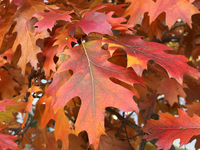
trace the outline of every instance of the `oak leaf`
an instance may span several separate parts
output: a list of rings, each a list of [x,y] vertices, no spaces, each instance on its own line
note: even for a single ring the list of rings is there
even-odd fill
[[[50,75],[50,71],[53,70],[51,71],[56,71],[56,65],[54,61],[54,56],[56,55],[58,46],[53,46],[52,44],[54,43],[49,42],[47,46],[43,49],[43,53],[45,57],[45,61],[43,67],[43,68],[45,72],[46,77],[48,78]]]
[[[171,26],[178,20],[176,19],[180,19],[186,23],[191,27],[192,22],[191,20],[191,16],[194,14],[200,13],[200,11],[193,5],[192,5],[190,1],[186,0],[169,0],[165,1],[161,0],[157,0],[155,4],[154,4],[149,12],[150,20],[150,22],[154,21],[157,17],[160,14],[164,11],[166,14],[166,23],[171,29]]]
[[[18,63],[18,65],[22,68],[22,72],[24,75],[25,71],[25,67],[28,62],[29,62],[35,67],[33,68],[37,68],[37,55],[41,50],[36,44],[36,40],[40,38],[43,38],[48,36],[48,33],[45,29],[42,33],[35,36],[35,29],[33,26],[36,21],[36,19],[32,19],[31,21],[26,21],[24,20],[20,22],[22,24],[15,27],[13,32],[17,31],[18,32],[19,32],[15,41],[12,48],[13,48],[14,52],[15,51],[18,45],[21,44],[22,54]]]
[[[59,35],[55,37],[56,41],[55,40],[54,46],[57,45],[58,45],[57,51],[60,53],[61,51],[62,53],[64,49],[67,45],[68,48],[72,48],[72,47],[71,43],[73,42],[77,43],[77,40],[75,38],[71,37],[70,33],[69,35],[69,31],[68,29],[65,29],[61,30],[57,30],[55,31],[59,33]]]
[[[102,34],[107,34],[111,36],[113,36],[113,34],[111,30],[112,26],[106,21],[107,15],[103,13],[97,12],[94,11],[96,10],[91,10],[93,11],[86,12],[84,16],[80,21],[75,23],[71,25],[69,25],[69,33],[73,38],[76,30],[76,29],[78,26],[82,28],[83,32],[88,35],[91,32],[96,32]]]
[[[40,18],[38,17],[43,17],[43,19],[36,23],[35,26],[39,27],[35,30],[36,34],[41,33],[44,29],[49,28],[51,31],[54,26],[55,22],[55,21],[60,20],[70,21],[71,16],[68,14],[70,14],[74,11],[68,11],[58,10],[50,8],[47,7],[47,8],[49,11],[50,12],[42,13],[37,13],[33,15],[35,17]]]
[[[151,7],[153,6],[154,2],[151,0],[126,0],[126,3],[129,2],[131,3],[129,7],[128,7],[124,13],[123,17],[124,15],[125,17],[130,15],[130,17],[128,23],[132,24],[134,26],[137,24],[141,24],[142,22],[143,17],[144,13],[150,11],[148,10],[152,10]]]
[[[187,86],[183,85],[180,85],[176,80],[172,79],[164,78],[164,79],[157,83],[158,84],[159,84],[158,88],[157,89],[157,94],[163,94],[165,95],[164,100],[167,100],[170,105],[170,106],[174,106],[173,105],[175,102],[178,103],[178,96],[180,96],[184,98],[185,98],[186,95],[183,89],[183,88]]]
[[[68,135],[71,133],[73,133],[72,129],[70,129],[70,125],[68,120],[65,114],[64,107],[60,109],[59,109],[57,113],[56,112],[55,123],[55,129],[54,133],[56,141],[59,139],[62,141],[62,150],[67,150],[69,146],[69,139]]]
[[[168,73],[169,77],[175,78],[181,85],[182,83],[184,73],[185,74],[189,75],[196,79],[200,78],[200,73],[195,69],[191,67],[187,64],[188,59],[184,56],[180,55],[174,55],[165,53],[164,50],[172,50],[172,48],[164,45],[152,42],[143,41],[140,36],[124,35],[122,36],[117,36],[114,38],[104,38],[103,40],[103,44],[107,43],[108,44],[109,44],[108,48],[111,54],[118,48],[121,48],[125,50],[127,54],[128,62],[128,67],[133,67],[133,68],[138,75],[142,75],[143,70],[148,68],[147,67],[147,63],[149,60],[153,60],[164,68],[165,68]]]
[[[47,95],[45,94],[39,99],[38,104],[39,105],[41,105],[45,103],[45,109],[42,115],[41,120],[41,129],[45,128],[48,123],[51,119],[55,120],[55,116],[56,117],[54,113],[51,105],[52,99],[52,97],[47,97]]]
[[[115,17],[115,18],[111,16],[115,13],[111,11],[112,12],[107,13],[107,17],[108,16],[106,19],[111,26],[112,26],[112,30],[117,30],[121,32],[122,34],[127,33],[133,34],[131,33],[133,32],[128,29],[130,28],[131,30],[131,27],[134,27],[130,24],[123,24],[121,23],[128,21],[123,17]]]
[[[44,38],[48,36],[49,34],[47,31],[42,33],[42,34],[35,36],[35,28],[32,26],[35,24],[36,18],[31,20],[32,16],[37,12],[44,12],[45,8],[46,10],[46,5],[42,2],[38,0],[26,0],[20,3],[16,12],[13,16],[7,28],[7,30],[8,32],[12,25],[16,20],[17,23],[14,28],[13,33],[15,32],[19,33],[17,35],[16,41],[15,39],[12,49],[14,52],[20,43],[21,44],[22,54],[22,55],[18,63],[18,65],[22,68],[22,72],[24,75],[25,69],[25,65],[30,61],[32,65],[36,68],[37,66],[37,59],[36,55],[40,50],[40,48],[35,43],[38,38]],[[48,6],[52,8],[57,8],[56,6],[52,5],[53,6]]]
[[[113,64],[107,61],[110,56],[108,51],[101,49],[101,41],[90,41],[81,45],[65,51],[66,54],[70,55],[71,58],[60,66],[53,79],[53,83],[49,87],[46,92],[53,97],[53,108],[55,113],[62,107],[71,99],[78,96],[82,99],[81,106],[75,126],[76,131],[79,132],[83,130],[87,131],[90,141],[96,148],[98,144],[98,139],[100,135],[104,133],[104,112],[106,107],[111,106],[119,108],[125,111],[135,110],[137,113],[137,106],[132,98],[134,94],[130,91],[112,82],[109,78],[112,77],[117,78],[121,80],[130,84],[137,83],[143,84],[140,78],[136,75],[134,71]],[[61,79],[59,74],[67,70],[72,70],[73,74],[71,78],[58,89],[58,91],[53,88],[59,85],[56,81]]]
[[[149,141],[153,139],[158,138],[158,140],[156,143],[158,149],[163,149],[165,150],[170,149],[171,146],[174,140],[180,138],[180,146],[181,146],[188,143],[190,139],[191,138],[195,135],[196,135],[200,134],[199,123],[200,125],[200,119],[198,115],[194,114],[193,117],[189,117],[187,113],[184,110],[178,109],[179,116],[177,117],[175,117],[168,113],[159,113],[160,119],[158,120],[152,120],[154,119],[147,120],[147,124],[142,128],[143,131],[147,133],[151,133],[149,135],[145,135],[143,138]]]

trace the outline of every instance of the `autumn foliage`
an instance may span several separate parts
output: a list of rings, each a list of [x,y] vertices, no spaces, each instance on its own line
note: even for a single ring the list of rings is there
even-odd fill
[[[17,149],[56,150],[134,150],[174,149],[173,141],[180,138],[180,146],[188,143],[195,139],[197,140],[195,148],[200,148],[200,91],[200,39],[200,0],[115,0],[111,1],[99,0],[0,0],[0,7],[0,127],[0,150]]]

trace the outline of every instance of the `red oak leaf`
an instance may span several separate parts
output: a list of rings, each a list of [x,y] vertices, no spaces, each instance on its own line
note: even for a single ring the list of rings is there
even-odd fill
[[[156,142],[156,144],[158,149],[163,149],[165,150],[170,149],[171,146],[174,140],[180,138],[180,146],[181,146],[188,143],[190,139],[191,138],[195,135],[196,135],[200,134],[200,119],[198,115],[194,114],[193,117],[189,117],[187,113],[183,110],[178,109],[179,115],[179,117],[175,117],[168,113],[159,113],[160,119],[158,120],[152,120],[154,119],[147,120],[147,124],[141,129],[145,132],[147,133],[151,132],[150,133],[149,135],[145,135],[143,138],[149,141],[156,138],[160,139]]]
[[[37,18],[42,16],[44,18],[35,24],[35,26],[39,26],[38,27],[36,30],[36,34],[41,33],[44,29],[48,28],[52,30],[52,29],[54,26],[55,21],[60,20],[70,21],[71,16],[68,14],[70,14],[74,11],[67,11],[52,9],[47,7],[47,8],[49,11],[50,12],[42,13],[37,13],[32,16],[36,17],[37,17]]]
[[[113,36],[113,34],[111,30],[112,27],[111,26],[106,20],[107,16],[106,14],[98,12],[95,12],[96,9],[89,12],[86,12],[84,16],[80,21],[75,23],[71,25],[69,25],[69,33],[73,38],[76,30],[76,29],[78,26],[82,28],[82,29],[85,34],[89,34],[91,32],[96,32],[102,34],[107,34],[111,36]]]
[[[171,29],[171,26],[175,23],[177,19],[180,19],[186,23],[191,27],[192,20],[191,22],[191,16],[194,14],[200,13],[200,11],[193,5],[187,0],[166,0],[168,1],[161,0],[157,0],[155,4],[154,4],[149,12],[150,20],[150,22],[154,21],[157,17],[158,15],[164,11],[166,14],[166,23]]]
[[[132,69],[127,69],[123,67],[118,66],[107,61],[110,56],[108,51],[101,49],[101,41],[91,41],[79,46],[75,47],[71,49],[67,49],[65,53],[71,56],[71,58],[60,66],[56,74],[53,79],[53,83],[51,84],[47,90],[47,94],[53,96],[53,108],[55,113],[71,99],[78,96],[82,99],[81,106],[75,125],[75,129],[79,132],[83,130],[87,131],[91,143],[96,147],[98,146],[98,139],[100,135],[104,133],[104,112],[106,107],[111,106],[119,108],[125,111],[135,110],[137,113],[137,106],[132,97],[133,97],[134,93],[112,82],[109,78],[113,77],[126,82],[130,84],[137,83],[144,84],[139,77],[135,73]],[[62,85],[58,90],[59,83],[57,80],[60,80],[60,74],[67,70],[72,70],[73,74],[66,83],[61,83]]]
[[[187,64],[188,60],[185,56],[179,55],[174,55],[165,53],[163,50],[172,50],[172,48],[164,45],[152,42],[143,41],[140,36],[122,35],[124,36],[116,36],[116,38],[110,39],[103,39],[103,43],[108,43],[110,52],[113,53],[117,48],[121,48],[125,50],[127,53],[128,63],[128,67],[133,67],[133,68],[137,74],[142,75],[143,70],[148,68],[147,67],[147,63],[149,60],[153,60],[166,69],[169,75],[169,77],[173,77],[174,78],[181,84],[183,79],[182,79],[184,74],[187,74],[197,79],[199,76],[200,78],[200,73],[195,69],[191,67]]]

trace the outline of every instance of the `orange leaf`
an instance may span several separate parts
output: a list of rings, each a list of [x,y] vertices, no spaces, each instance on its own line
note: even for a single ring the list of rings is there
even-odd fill
[[[35,29],[33,26],[36,21],[36,19],[32,19],[31,21],[26,21],[24,20],[20,22],[20,25],[18,25],[15,27],[13,32],[17,31],[18,33],[17,37],[13,45],[12,49],[15,51],[18,45],[21,44],[22,54],[18,63],[18,65],[22,68],[22,72],[24,75],[25,71],[25,67],[28,62],[30,62],[36,69],[37,67],[37,56],[35,55],[41,51],[39,47],[36,44],[36,40],[39,38],[44,38],[48,36],[48,32],[47,31],[43,31],[42,33],[35,36]]]
[[[58,111],[55,118],[55,129],[54,133],[56,141],[59,139],[62,141],[62,150],[67,150],[69,145],[69,140],[68,135],[73,132],[72,131],[70,128],[70,125],[68,120],[66,116],[64,111],[64,107]]]

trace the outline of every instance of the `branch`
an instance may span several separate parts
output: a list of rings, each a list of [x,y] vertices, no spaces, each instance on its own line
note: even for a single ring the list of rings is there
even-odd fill
[[[134,129],[134,130],[140,134],[144,133],[142,132],[144,131],[140,130],[140,127],[132,122],[128,120],[123,118],[123,116],[122,116],[118,113],[109,107],[107,107],[106,110],[107,111],[117,116],[119,120],[123,121],[129,126]]]
[[[146,119],[144,121],[146,125],[147,123],[147,121],[146,120],[150,119],[152,111],[154,105],[157,100],[157,95],[154,99],[154,101],[152,103],[151,107],[149,109]],[[145,148],[146,143],[146,139],[142,139],[140,143],[140,146],[139,150],[144,150]],[[144,136],[144,132],[143,135],[141,136]]]
[[[26,133],[23,135],[25,135],[27,139],[33,147],[37,150],[39,150],[32,142],[28,137]]]
[[[134,149],[131,144],[127,133],[126,125],[126,123],[124,127],[125,129],[126,137],[128,142],[131,149],[131,150],[135,150]]]

